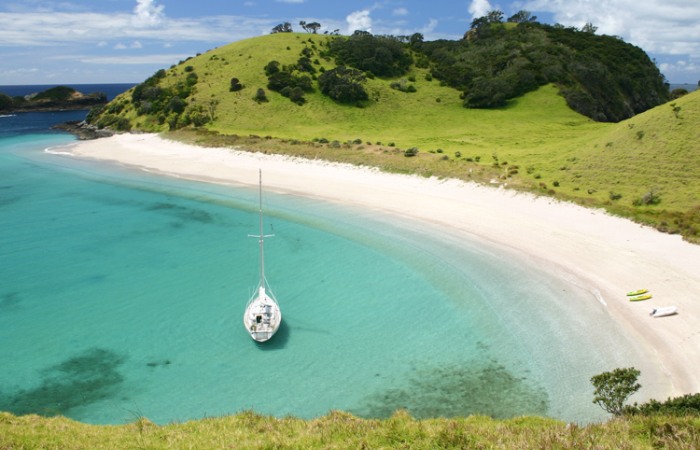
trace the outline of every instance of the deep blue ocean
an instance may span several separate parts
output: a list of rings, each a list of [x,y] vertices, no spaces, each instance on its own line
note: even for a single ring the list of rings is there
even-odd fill
[[[18,414],[60,414],[88,423],[109,424],[131,422],[142,416],[160,424],[252,410],[264,414],[313,418],[338,408],[365,417],[386,417],[400,407],[420,418],[480,414],[501,418],[533,413],[586,424],[606,417],[592,402],[590,376],[619,367],[637,366],[644,354],[612,320],[594,294],[567,275],[542,272],[536,262],[483,242],[457,239],[443,231],[420,224],[293,195],[265,193],[265,222],[275,237],[266,241],[266,274],[283,308],[283,326],[271,342],[255,344],[243,328],[242,313],[257,279],[257,242],[247,236],[257,231],[257,190],[184,181],[60,154],[75,138],[49,128],[56,123],[84,118],[86,111],[53,113],[28,113],[0,117],[0,365],[0,409]]]

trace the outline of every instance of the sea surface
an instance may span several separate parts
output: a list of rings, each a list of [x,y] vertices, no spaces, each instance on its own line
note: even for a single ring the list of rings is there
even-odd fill
[[[85,112],[29,113],[0,117],[0,368],[0,410],[23,414],[63,415],[92,424],[129,423],[142,416],[161,424],[252,410],[262,414],[311,418],[339,409],[364,417],[386,417],[400,407],[419,418],[484,414],[499,418],[533,414],[582,423],[604,420],[606,416],[593,402],[590,376],[619,367],[635,366],[645,357],[637,346],[612,320],[594,293],[567,274],[542,270],[537,262],[475,239],[458,239],[443,230],[410,221],[297,196],[264,192],[265,231],[276,236],[266,240],[266,274],[283,310],[283,326],[270,343],[255,344],[241,323],[245,305],[257,282],[258,242],[247,235],[257,233],[257,189],[191,182],[65,155],[65,146],[75,142],[71,135],[49,129],[53,123],[84,118]]]

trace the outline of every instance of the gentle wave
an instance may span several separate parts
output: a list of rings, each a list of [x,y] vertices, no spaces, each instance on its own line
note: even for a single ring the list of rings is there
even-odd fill
[[[16,117],[16,115],[14,114],[0,114],[0,118]]]
[[[69,148],[74,144],[68,144],[70,145],[65,145],[49,147],[45,148],[44,151],[46,153],[55,155],[74,156],[75,156],[72,152],[63,150],[59,150],[61,149],[65,149]]]

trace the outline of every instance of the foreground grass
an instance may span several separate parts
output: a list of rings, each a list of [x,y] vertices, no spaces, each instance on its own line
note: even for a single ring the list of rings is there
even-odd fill
[[[700,449],[700,419],[659,416],[620,418],[605,423],[580,426],[543,418],[525,417],[506,420],[494,420],[480,415],[466,418],[417,420],[400,411],[387,420],[360,419],[347,413],[333,412],[319,419],[305,420],[290,417],[278,419],[248,412],[231,416],[160,426],[143,418],[126,425],[101,426],[84,424],[61,417],[46,418],[34,415],[17,417],[7,413],[0,413],[0,449],[41,449],[188,448],[302,448],[306,449],[387,448],[436,449],[467,448],[620,449]]]

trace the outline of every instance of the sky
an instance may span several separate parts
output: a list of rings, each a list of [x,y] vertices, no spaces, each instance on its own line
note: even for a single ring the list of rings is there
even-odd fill
[[[502,10],[506,19],[520,10],[530,11],[541,23],[558,24],[580,28],[589,22],[597,27],[597,34],[615,35],[645,50],[655,61],[668,82],[698,85],[700,78],[700,0],[463,0],[441,1],[409,0],[340,1],[322,0],[3,0],[0,9],[0,85],[38,84],[140,83],[157,71],[187,58],[235,41],[267,34],[278,24],[289,22],[295,31],[304,32],[299,21],[321,23],[320,33],[337,31],[344,36],[361,29],[376,35],[408,35],[421,32],[426,40],[460,39],[469,28],[471,21],[493,10]]]

